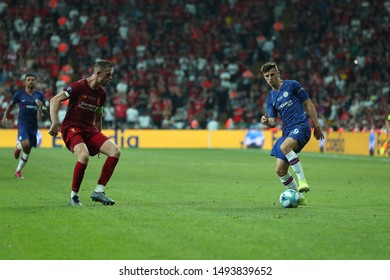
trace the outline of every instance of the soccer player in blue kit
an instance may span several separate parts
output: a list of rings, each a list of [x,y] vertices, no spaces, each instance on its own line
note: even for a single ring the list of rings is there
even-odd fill
[[[15,104],[19,103],[18,126],[18,142],[14,154],[15,158],[18,159],[21,152],[22,151],[16,170],[14,174],[16,178],[24,179],[21,171],[27,162],[32,148],[37,146],[37,137],[36,137],[38,128],[37,115],[38,110],[47,110],[44,106],[45,101],[43,93],[35,89],[36,85],[36,81],[35,76],[31,74],[27,74],[25,77],[25,88],[17,91],[13,96],[12,100],[7,107],[4,115],[1,121],[4,127],[6,125],[7,119]]]
[[[317,114],[315,107],[304,88],[296,80],[282,80],[276,63],[272,62],[267,62],[260,69],[261,74],[272,89],[270,91],[266,101],[267,111],[261,118],[261,123],[272,128],[277,126],[277,114],[280,114],[283,124],[283,131],[282,135],[275,143],[271,151],[271,156],[276,156],[276,166],[275,170],[281,181],[287,189],[293,189],[299,191],[301,198],[300,204],[306,204],[306,200],[301,193],[310,191],[309,186],[305,179],[304,172],[298,154],[309,141],[311,136],[311,128],[307,116],[311,118],[314,128],[314,138],[318,140],[325,138],[319,124]],[[298,178],[298,184],[288,170],[290,165]]]

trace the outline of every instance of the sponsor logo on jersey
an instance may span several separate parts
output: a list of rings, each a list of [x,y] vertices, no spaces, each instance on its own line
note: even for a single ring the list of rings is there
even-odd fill
[[[285,102],[280,105],[279,104],[278,110],[280,110],[287,106],[288,106],[288,107],[293,105],[293,101],[291,100],[289,100]]]
[[[95,104],[91,104],[83,102],[81,102],[78,106],[78,108],[90,111],[95,111],[97,107]]]

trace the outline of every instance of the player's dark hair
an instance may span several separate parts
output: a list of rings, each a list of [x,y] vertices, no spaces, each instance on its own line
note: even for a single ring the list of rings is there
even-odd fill
[[[25,81],[28,77],[32,77],[35,78],[35,75],[30,73],[27,73],[25,77]]]
[[[268,62],[266,63],[261,67],[260,72],[263,74],[268,72],[273,69],[277,69],[275,70],[279,71],[277,66],[275,62]]]
[[[113,67],[113,63],[111,61],[102,59],[97,59],[95,62],[94,68],[94,72],[96,72],[96,71],[105,69]]]

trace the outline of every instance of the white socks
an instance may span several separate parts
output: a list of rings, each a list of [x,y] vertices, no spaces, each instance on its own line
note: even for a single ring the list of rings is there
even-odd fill
[[[298,178],[298,180],[305,180],[304,172],[303,171],[302,166],[298,157],[296,153],[292,150],[287,154],[285,155],[288,160],[290,164],[290,165],[296,174]]]
[[[22,153],[22,154],[19,160],[19,161],[16,171],[17,172],[21,171],[23,167],[24,167],[28,160],[29,154],[27,154],[23,152]]]
[[[104,192],[105,190],[105,186],[101,185],[98,184],[95,188],[95,190],[94,191],[99,193],[100,192]]]
[[[71,198],[73,198],[76,194],[78,197],[78,192],[71,191]]]
[[[22,150],[22,146],[20,142],[19,143],[18,141],[16,146],[18,150]]]
[[[293,176],[288,172],[285,175],[280,177],[281,182],[284,184],[287,189],[292,189],[297,191],[298,190],[298,186]]]
[[[97,192],[104,192],[105,188],[105,186],[101,185],[98,184],[95,189],[94,191]],[[74,192],[72,189],[70,197],[73,198],[73,196],[77,195],[78,197],[78,192]]]

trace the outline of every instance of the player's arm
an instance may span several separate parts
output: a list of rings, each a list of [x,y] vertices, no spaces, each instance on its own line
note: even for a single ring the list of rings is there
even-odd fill
[[[58,128],[59,124],[58,119],[58,114],[60,107],[61,103],[69,98],[64,91],[61,91],[61,92],[54,96],[50,101],[50,116],[52,124],[50,128],[49,133],[51,136],[57,136],[58,132]]]
[[[310,99],[306,99],[303,103],[304,108],[307,114],[311,119],[313,123],[314,129],[314,135],[317,140],[323,139],[324,137],[318,121],[317,113],[314,105],[311,99],[309,98]]]
[[[47,109],[44,105],[44,99],[40,100],[41,99],[36,99],[35,102],[37,104],[38,108],[43,116],[46,116],[47,114]]]
[[[37,99],[36,98],[35,102],[37,105],[39,110],[41,110],[46,107],[43,106],[43,102],[41,100]]]
[[[276,127],[277,123],[276,125],[276,118],[270,117],[268,117],[268,113],[265,113],[261,118],[261,123],[271,128],[272,128]]]
[[[103,110],[103,106],[96,108],[94,122],[99,131],[103,130],[102,129],[102,120]]]
[[[7,120],[9,115],[13,108],[14,108],[15,104],[12,99],[12,101],[9,104],[6,109],[3,117],[1,121],[2,124],[5,128]]]

